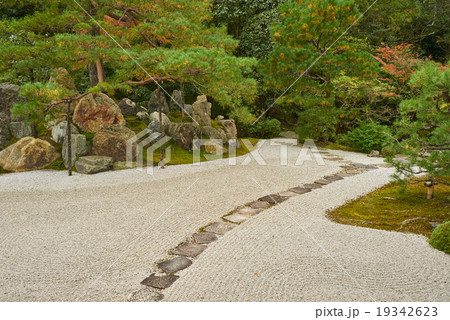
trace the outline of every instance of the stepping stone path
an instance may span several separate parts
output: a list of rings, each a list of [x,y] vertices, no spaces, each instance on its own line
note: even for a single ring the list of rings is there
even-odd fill
[[[183,243],[171,251],[171,254],[194,258],[196,257],[203,252],[206,248],[206,246],[200,244],[192,243]]]
[[[179,277],[180,276],[174,275],[163,275],[159,276],[154,273],[147,278],[142,281],[141,284],[144,285],[159,289],[165,289],[171,286]]]
[[[240,208],[233,211],[233,213],[236,213],[247,216],[254,216],[262,212],[262,210],[260,209],[244,207],[245,208]],[[270,208],[270,203],[269,206]]]
[[[223,235],[227,232],[233,229],[235,226],[234,224],[222,222],[218,222],[214,223],[204,229],[205,231],[214,233],[219,235]]]
[[[192,261],[185,257],[177,257],[175,258],[170,260],[164,261],[158,264],[158,267],[167,273],[171,274],[179,271],[184,269],[188,267],[192,264]]]
[[[232,214],[228,216],[223,217],[225,218],[224,219],[230,222],[234,223],[239,224],[247,220],[248,218],[242,215],[238,214]]]
[[[266,209],[271,207],[270,203],[265,201],[257,201],[250,203],[249,206],[254,209]]]
[[[339,166],[344,170],[332,176],[327,176],[312,183],[292,188],[287,191],[262,197],[255,201],[243,206],[238,207],[229,214],[222,217],[225,221],[215,222],[205,227],[200,231],[192,235],[193,242],[185,242],[168,252],[171,254],[177,256],[158,263],[157,266],[166,273],[160,274],[153,273],[140,283],[147,287],[133,293],[129,296],[128,301],[159,301],[163,299],[163,295],[158,290],[170,287],[179,277],[173,274],[187,268],[194,262],[186,257],[194,258],[200,255],[207,247],[207,245],[217,240],[226,233],[252,217],[290,198],[302,195],[337,181],[342,180],[346,177],[350,177],[368,170],[378,169],[377,166],[354,163],[342,159],[336,156],[330,155],[326,160],[339,161],[347,164]],[[322,155],[329,153],[321,151]]]

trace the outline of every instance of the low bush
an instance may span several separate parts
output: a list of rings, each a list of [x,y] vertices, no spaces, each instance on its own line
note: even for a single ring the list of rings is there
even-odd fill
[[[438,226],[433,232],[431,236],[429,241],[430,245],[436,249],[444,252],[448,254],[450,254],[450,221],[448,221]]]
[[[238,132],[238,136],[243,137],[251,137],[264,139],[268,139],[273,138],[279,136],[281,129],[281,123],[276,119],[261,119],[254,123],[257,118],[248,108],[244,107],[240,107],[233,110],[230,114],[229,117],[235,120]]]
[[[372,150],[376,150],[380,151],[385,144],[389,141],[390,137],[390,131],[388,127],[374,122],[363,122],[356,128],[352,131],[348,132],[345,138],[346,143],[352,147],[360,151],[367,153],[371,152]]]

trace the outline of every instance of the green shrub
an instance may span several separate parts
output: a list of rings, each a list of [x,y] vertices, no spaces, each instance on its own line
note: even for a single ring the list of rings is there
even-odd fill
[[[345,138],[345,140],[348,144],[354,148],[363,152],[368,153],[374,150],[379,150],[386,144],[389,139],[390,131],[388,127],[379,124],[374,122],[366,122],[361,124],[352,131],[348,132]]]
[[[439,225],[433,232],[431,236],[429,241],[430,245],[436,249],[444,252],[448,254],[450,254],[450,221],[448,221],[443,224]]]
[[[276,119],[263,119],[265,120],[260,120],[256,123],[250,128],[250,135],[253,137],[257,138],[268,139],[276,137],[278,137],[281,132],[281,122]]]
[[[251,137],[263,139],[268,139],[273,138],[279,136],[281,129],[281,123],[276,119],[261,119],[255,123],[256,117],[247,107],[241,107],[233,110],[230,114],[229,117],[235,120],[238,132],[238,136],[243,137]]]
[[[386,146],[381,149],[381,155],[384,157],[394,157],[396,154],[394,147],[390,146]]]
[[[243,137],[249,137],[250,135],[250,131],[252,124],[256,119],[256,118],[247,107],[241,107],[233,109],[233,110],[229,115],[230,118],[235,120],[236,125],[238,133],[238,136]]]

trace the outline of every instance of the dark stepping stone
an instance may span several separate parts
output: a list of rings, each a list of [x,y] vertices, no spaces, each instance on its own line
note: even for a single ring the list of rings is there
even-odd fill
[[[165,289],[171,286],[179,277],[180,276],[172,275],[163,275],[159,276],[154,273],[147,278],[142,281],[141,284],[155,288],[161,289]]]
[[[352,174],[344,173],[338,173],[337,175],[343,178],[348,177],[354,176]]]
[[[346,173],[349,174],[353,175],[358,174],[362,173],[361,172],[357,170],[347,170]]]
[[[311,189],[309,189],[301,187],[295,187],[288,190],[290,191],[300,195],[303,194],[310,192],[311,192]]]
[[[333,175],[335,176],[327,176],[323,178],[327,180],[330,181],[336,181],[343,180],[343,178],[337,175]]]
[[[315,184],[326,185],[330,184],[331,183],[333,182],[328,180],[322,179],[315,181]]]
[[[304,187],[310,189],[318,189],[322,187],[320,184],[305,184]]]
[[[239,224],[247,220],[249,218],[242,215],[235,213],[224,217],[224,219],[230,222],[234,223]]]
[[[266,209],[271,207],[270,203],[266,201],[257,201],[250,203],[249,206],[254,209]]]
[[[174,255],[178,255],[183,256],[190,257],[194,258],[201,254],[207,247],[204,245],[193,243],[182,243],[177,247],[173,249],[170,253]]]
[[[345,159],[338,157],[328,158],[330,157],[326,157],[323,159],[330,161],[340,161]]]
[[[158,263],[158,267],[160,268],[167,273],[171,274],[177,272],[186,268],[192,265],[192,261],[188,259],[185,257],[176,257],[176,258]]]
[[[354,169],[354,167],[349,165],[341,165],[340,167],[344,169]]]
[[[378,167],[376,166],[371,165],[367,165],[359,163],[353,163],[353,166],[359,168],[365,169],[367,170],[371,170],[378,169]]]
[[[210,232],[221,235],[223,235],[227,232],[233,229],[236,225],[234,224],[222,222],[218,222],[214,223],[204,229],[205,231]]]
[[[287,192],[282,192],[278,194],[283,197],[289,197],[287,198],[293,197],[299,195],[295,193],[290,191],[285,191]]]
[[[147,287],[143,288],[130,294],[127,300],[129,302],[154,302],[161,301],[164,297],[164,295],[162,294],[157,290],[153,288]]]
[[[262,212],[262,211],[263,210],[259,209],[245,207],[244,208],[240,208],[233,211],[233,213],[237,213],[243,215],[249,216],[253,216],[258,214]]]
[[[217,240],[218,240],[217,236],[215,234],[207,232],[203,232],[201,233],[197,233],[193,235],[193,237],[196,243],[201,244],[208,244]]]
[[[260,201],[264,201],[268,202],[272,204],[275,204],[280,203],[286,200],[288,198],[275,194],[270,194],[272,195],[265,196],[258,199]]]

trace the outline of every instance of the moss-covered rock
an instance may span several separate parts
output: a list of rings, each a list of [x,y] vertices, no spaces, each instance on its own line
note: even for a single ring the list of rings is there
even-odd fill
[[[450,221],[448,221],[443,224],[439,225],[433,232],[430,238],[429,242],[431,246],[448,254],[450,254]]]

